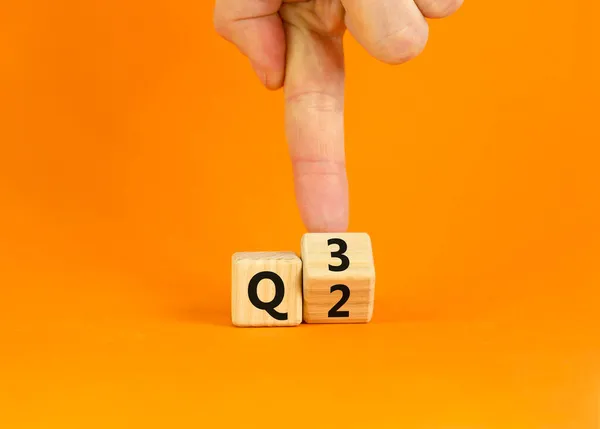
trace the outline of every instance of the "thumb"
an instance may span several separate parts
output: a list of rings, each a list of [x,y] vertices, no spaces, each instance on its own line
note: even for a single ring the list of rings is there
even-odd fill
[[[286,133],[293,167],[296,197],[303,222],[308,230],[314,232],[344,232],[348,226],[348,188],[345,164],[344,139],[344,63],[342,38],[343,28],[333,32],[320,32],[310,28],[310,19],[297,19],[296,10],[303,12],[307,9],[292,9],[293,5],[284,5],[281,11],[287,42],[286,71],[284,85],[286,104]]]

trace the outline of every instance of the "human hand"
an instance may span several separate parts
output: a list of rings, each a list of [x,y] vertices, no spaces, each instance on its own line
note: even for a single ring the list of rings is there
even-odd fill
[[[222,37],[236,45],[241,52],[248,57],[257,75],[266,87],[273,90],[284,87],[286,110],[286,132],[294,173],[296,197],[304,224],[310,232],[344,232],[348,226],[348,188],[345,164],[344,139],[344,65],[342,37],[347,28],[362,46],[374,57],[389,64],[401,64],[417,56],[425,47],[428,36],[428,26],[425,18],[441,18],[449,15],[460,7],[462,0],[217,0],[214,15],[215,28]]]

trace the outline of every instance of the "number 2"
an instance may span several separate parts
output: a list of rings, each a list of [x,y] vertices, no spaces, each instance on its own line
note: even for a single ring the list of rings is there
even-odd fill
[[[331,287],[330,292],[332,293],[336,291],[342,291],[342,298],[329,310],[328,315],[329,318],[345,318],[349,317],[349,311],[341,311],[339,310],[348,300],[350,296],[350,290],[348,286],[342,284],[338,284]]]

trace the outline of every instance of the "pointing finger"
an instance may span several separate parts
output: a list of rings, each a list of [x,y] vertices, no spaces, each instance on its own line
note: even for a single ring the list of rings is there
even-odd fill
[[[286,101],[286,131],[294,172],[296,195],[302,218],[309,231],[345,231],[348,226],[348,188],[345,165],[344,140],[344,64],[342,40],[343,29],[343,9],[340,3],[331,10],[314,11],[283,6],[281,13],[286,23],[285,27],[288,46],[286,75],[284,88]],[[319,27],[310,22],[316,16],[320,16]],[[323,18],[333,24],[332,28],[323,25]]]

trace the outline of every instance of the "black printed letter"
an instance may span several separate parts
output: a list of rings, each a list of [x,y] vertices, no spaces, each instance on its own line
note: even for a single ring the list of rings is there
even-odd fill
[[[275,319],[281,321],[288,320],[288,313],[281,313],[275,310],[276,307],[280,305],[283,300],[285,292],[285,289],[283,281],[276,273],[268,271],[262,271],[253,276],[248,285],[248,295],[251,302],[258,309],[264,310]],[[260,282],[266,279],[271,280],[275,287],[275,295],[272,301],[268,302],[261,301],[258,296],[258,286]]]

